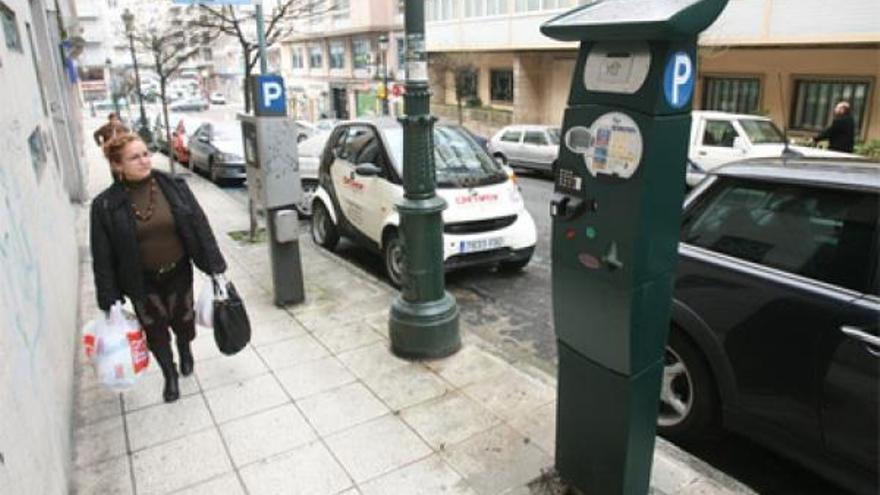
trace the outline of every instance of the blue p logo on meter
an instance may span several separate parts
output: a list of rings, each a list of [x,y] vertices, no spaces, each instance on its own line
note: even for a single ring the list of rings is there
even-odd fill
[[[674,108],[680,108],[689,103],[694,87],[694,65],[689,55],[681,50],[672,54],[666,64],[663,82],[664,92],[667,103]]]
[[[281,76],[275,75],[261,75],[256,77],[255,112],[256,116],[282,116],[286,115],[286,99],[284,82]]]

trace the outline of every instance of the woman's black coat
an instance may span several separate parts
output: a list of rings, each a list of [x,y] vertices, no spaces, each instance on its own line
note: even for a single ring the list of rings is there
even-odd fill
[[[135,301],[140,301],[145,297],[143,285],[143,270],[141,265],[139,246],[136,235],[136,221],[129,197],[123,184],[117,182],[97,196],[92,202],[90,223],[92,260],[98,307],[106,311],[124,295]],[[161,172],[153,171],[157,184],[169,203],[179,236],[187,254],[201,271],[210,274],[223,273],[226,269],[226,263],[219,249],[207,219],[188,186],[182,179],[171,177]]]

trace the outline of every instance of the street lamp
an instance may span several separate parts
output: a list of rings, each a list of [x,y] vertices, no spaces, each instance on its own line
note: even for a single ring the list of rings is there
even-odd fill
[[[120,112],[117,95],[117,90],[115,78],[113,76],[112,60],[109,57],[105,59],[105,65],[107,73],[106,80],[106,84],[110,98],[113,104],[114,112],[117,116],[120,116]]]
[[[388,38],[386,34],[381,34],[378,39],[378,46],[382,62],[382,73],[384,93],[382,99],[382,107],[383,115],[389,115],[389,103],[388,99],[389,95],[389,90],[388,86],[389,82],[387,64],[387,60]]]
[[[144,105],[137,61],[133,42],[134,32],[134,16],[127,7],[121,16],[125,27],[125,31],[128,36],[135,75],[135,81],[140,110],[140,120],[137,132],[146,143],[152,143],[152,137],[146,116]]]

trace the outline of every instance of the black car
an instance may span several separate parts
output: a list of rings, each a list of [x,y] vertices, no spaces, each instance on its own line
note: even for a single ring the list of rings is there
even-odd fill
[[[718,425],[740,433],[802,463],[846,488],[862,493],[878,494],[878,406],[880,355],[880,295],[878,291],[878,210],[880,206],[880,164],[806,159],[791,160],[774,159],[732,163],[715,171],[689,195],[685,207],[673,304],[672,326],[667,348],[657,431],[677,441],[702,436]]]

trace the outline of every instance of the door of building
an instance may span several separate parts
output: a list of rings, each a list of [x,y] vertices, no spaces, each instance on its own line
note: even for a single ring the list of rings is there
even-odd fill
[[[332,88],[332,103],[333,107],[332,109],[335,113],[337,118],[342,119],[349,119],[347,91],[345,88]]]

